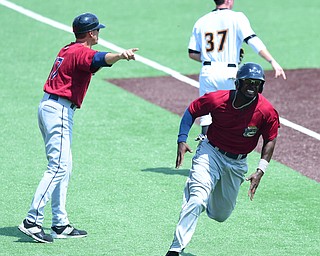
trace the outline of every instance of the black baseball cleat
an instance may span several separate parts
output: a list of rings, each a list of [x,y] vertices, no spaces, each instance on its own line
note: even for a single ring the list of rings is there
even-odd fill
[[[172,251],[168,251],[166,255],[164,256],[179,256],[179,252]]]
[[[43,243],[51,243],[53,242],[53,238],[49,235],[45,234],[42,227],[41,226],[34,223],[30,222],[26,219],[24,219],[21,225],[18,226],[18,229],[25,234],[30,237],[34,239],[35,241]]]
[[[67,238],[78,238],[85,237],[87,236],[87,232],[83,230],[80,230],[76,229],[69,224],[68,225],[62,226],[55,226],[51,227],[51,235],[54,239]]]

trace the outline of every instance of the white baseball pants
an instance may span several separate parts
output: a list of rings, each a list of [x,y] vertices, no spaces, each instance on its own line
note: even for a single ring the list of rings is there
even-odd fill
[[[195,231],[198,219],[201,214],[206,208],[207,216],[219,222],[225,221],[231,214],[234,209],[240,186],[244,180],[248,169],[246,159],[236,160],[226,157],[209,144],[207,139],[200,143],[194,156],[192,162],[192,167],[184,189],[184,195],[182,208],[170,250],[180,252],[185,248],[190,241]]]
[[[51,199],[52,212],[52,225],[54,226],[59,225],[60,226],[69,224],[69,222],[66,210],[66,198],[69,180],[71,175],[72,165],[72,160],[71,147],[72,137],[73,119],[74,111],[70,107],[69,101],[65,100],[66,104],[52,100],[48,100],[48,94],[45,94],[44,99],[40,102],[38,110],[38,124],[44,140],[46,154],[48,161],[47,169],[44,174],[34,195],[27,218],[30,221],[42,226],[44,218],[44,208],[49,200]]]

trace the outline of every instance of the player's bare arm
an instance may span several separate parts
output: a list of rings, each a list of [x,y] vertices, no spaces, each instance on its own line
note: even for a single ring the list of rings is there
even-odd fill
[[[271,64],[275,72],[275,78],[282,76],[284,80],[286,77],[285,73],[283,69],[277,62],[270,53],[267,49],[267,48],[259,37],[254,34],[245,39],[245,42],[257,53],[268,62]]]
[[[259,55],[262,57],[271,64],[274,71],[275,71],[275,75],[274,78],[277,78],[281,76],[284,78],[282,79],[286,79],[286,77],[285,73],[283,69],[272,56],[267,49],[264,49],[259,52]]]
[[[275,140],[265,142],[262,149],[261,155],[261,159],[259,163],[259,165],[255,173],[252,174],[245,180],[250,181],[250,187],[248,191],[248,195],[251,201],[253,199],[256,191],[258,187],[262,177],[263,176],[269,162],[270,162],[271,158],[272,157],[276,142],[276,138]]]
[[[135,60],[135,52],[139,50],[139,48],[132,48],[125,51],[121,53],[107,53],[105,56],[105,62],[110,65],[111,65],[122,59],[131,60]]]
[[[271,159],[275,148],[276,142],[276,137],[275,139],[267,141],[264,142],[264,144],[262,148],[261,155],[261,159],[265,159],[266,161],[270,162]]]
[[[183,163],[185,153],[188,152],[192,153],[193,152],[192,150],[186,142],[182,142],[178,143],[177,153],[176,164],[176,166],[177,170]]]

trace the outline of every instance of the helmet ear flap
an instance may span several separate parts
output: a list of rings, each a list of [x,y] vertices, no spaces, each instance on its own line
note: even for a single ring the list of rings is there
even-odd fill
[[[262,93],[264,86],[265,81],[262,81],[259,87],[258,93]]]
[[[243,81],[240,80],[242,79],[237,79],[236,78],[235,83],[236,90],[240,90],[242,86]]]
[[[239,81],[239,79],[236,79],[235,82],[235,87],[237,91],[239,88],[239,84],[240,86]]]

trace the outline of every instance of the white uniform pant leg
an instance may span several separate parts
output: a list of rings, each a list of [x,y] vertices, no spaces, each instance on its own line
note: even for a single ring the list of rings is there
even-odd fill
[[[74,111],[54,101],[49,100],[47,101],[42,101],[39,106],[38,115],[39,127],[43,137],[48,161],[47,169],[42,178],[34,195],[29,212],[27,217],[30,221],[35,222],[39,225],[42,225],[44,218],[44,207],[52,196],[52,203],[54,207],[53,212],[54,215],[58,213],[59,217],[53,216],[53,219],[59,219],[62,225],[66,223],[69,223],[65,209],[65,201],[68,183],[71,171],[71,143],[72,137],[73,117]],[[54,190],[58,187],[57,191]]]
[[[203,143],[201,142],[193,159],[192,166],[190,170],[190,174],[185,186],[184,195],[184,200],[178,223],[176,229],[173,242],[170,248],[171,251],[181,252],[187,245],[190,241],[195,231],[196,225],[201,212],[203,212],[207,205],[208,199],[212,189],[218,181],[220,176],[218,163],[210,161],[208,155],[208,147]],[[215,170],[214,172],[209,172],[210,169]]]
[[[52,208],[52,226],[61,226],[68,225],[69,221],[67,216],[66,205],[67,192],[68,186],[72,171],[72,154],[70,149],[69,154],[70,154],[69,159],[68,170],[66,174],[59,184],[58,183],[52,194],[51,204]]]
[[[230,216],[233,211],[235,207],[237,198],[239,191],[241,185],[245,179],[245,175],[248,169],[246,159],[238,160],[234,160],[222,155],[218,152],[212,148],[213,152],[214,152],[213,157],[222,159],[221,160],[224,164],[224,168],[221,169],[221,177],[212,191],[209,198],[207,206],[207,216],[219,222],[223,222]]]
[[[234,85],[235,76],[238,68],[231,67],[227,67],[226,63],[224,68],[222,65],[202,66],[201,71],[199,77],[199,96],[203,96],[206,93],[212,92],[220,90],[231,90],[235,89],[235,83]],[[200,118],[200,126],[207,126],[211,124],[212,120],[211,115],[207,115]]]

